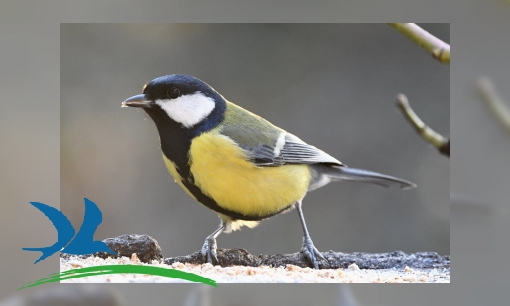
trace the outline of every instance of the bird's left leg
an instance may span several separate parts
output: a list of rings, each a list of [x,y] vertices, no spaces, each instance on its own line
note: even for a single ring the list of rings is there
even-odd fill
[[[222,220],[219,228],[206,238],[206,239],[201,250],[201,251],[204,261],[205,261],[212,264],[214,259],[215,263],[219,263],[218,259],[217,258],[217,252],[216,254],[217,246],[216,239],[219,234],[225,229],[226,225],[224,221]]]
[[[295,204],[295,206],[299,215],[304,233],[302,251],[307,259],[311,262],[313,268],[318,269],[318,264],[317,259],[322,260],[327,262],[327,259],[315,248],[308,232],[303,214],[301,206],[302,206],[302,199]]]

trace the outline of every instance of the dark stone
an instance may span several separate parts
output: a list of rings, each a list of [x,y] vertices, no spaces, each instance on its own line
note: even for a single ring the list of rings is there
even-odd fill
[[[354,263],[361,269],[403,269],[407,266],[415,269],[450,268],[450,255],[441,256],[434,252],[421,252],[413,254],[407,254],[401,251],[377,254],[356,252],[351,254],[330,251],[322,253],[329,263],[319,262],[319,269],[330,269],[345,268]],[[237,265],[257,267],[262,265],[276,267],[291,264],[304,268],[311,266],[302,253],[267,255],[253,255],[242,249],[218,249],[217,253],[220,266],[225,267]],[[165,258],[164,263],[170,265],[175,262],[198,264],[204,263],[200,252],[196,252],[190,255],[171,258]]]
[[[104,252],[95,253],[92,255],[105,259],[109,257],[115,258],[125,256],[131,258],[132,254],[136,253],[141,262],[149,263],[153,260],[159,260],[163,259],[162,251],[157,241],[153,238],[147,235],[134,235],[123,235],[103,240],[113,251],[117,252],[118,256],[117,256]],[[68,258],[70,254],[61,253],[61,258]],[[78,256],[84,258],[91,256],[89,255]]]

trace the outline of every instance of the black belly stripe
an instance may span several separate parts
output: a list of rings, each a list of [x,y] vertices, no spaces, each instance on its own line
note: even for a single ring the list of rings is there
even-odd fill
[[[199,187],[194,184],[194,179],[190,169],[189,153],[191,145],[191,140],[206,131],[213,129],[224,118],[216,119],[217,123],[212,125],[210,120],[206,123],[198,125],[190,129],[185,128],[180,124],[168,118],[158,106],[152,109],[145,109],[148,115],[152,118],[156,125],[160,136],[162,152],[168,159],[174,163],[181,178],[182,183],[188,190],[201,204],[214,211],[222,214],[234,220],[259,221],[278,214],[288,209],[288,207],[276,212],[264,216],[243,214],[223,208],[212,198],[204,194]],[[218,105],[210,116],[215,112],[223,112]]]

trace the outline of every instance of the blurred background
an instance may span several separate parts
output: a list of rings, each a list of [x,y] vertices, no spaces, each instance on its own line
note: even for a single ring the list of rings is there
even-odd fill
[[[16,292],[23,284],[59,271],[57,255],[33,266],[36,255],[20,248],[50,245],[55,241],[56,233],[51,223],[30,205],[28,201],[39,201],[58,207],[60,203],[60,64],[61,22],[256,22],[373,22],[406,21],[449,22],[454,47],[450,86],[451,132],[454,138],[450,187],[460,201],[451,203],[451,251],[454,255],[453,284],[442,286],[381,286],[353,285],[353,292],[362,305],[507,305],[510,298],[508,287],[510,240],[510,215],[507,211],[510,195],[510,137],[483,104],[475,88],[475,82],[482,73],[490,76],[506,101],[510,104],[510,63],[509,59],[510,0],[488,0],[408,1],[392,0],[367,3],[363,1],[294,2],[274,1],[228,2],[213,0],[207,2],[158,0],[151,2],[52,0],[44,1],[8,0],[0,2],[0,53],[2,57],[0,79],[0,238],[0,299],[9,305],[23,305],[22,297],[47,292],[56,296],[50,285]],[[211,292],[213,305],[337,305],[337,285],[225,285]],[[139,111],[118,109],[121,100],[140,91],[143,83],[168,71],[157,71],[121,76],[123,89],[111,94],[105,104],[111,103],[115,114],[130,121],[123,128],[132,128],[132,133],[145,131],[151,140],[152,159],[137,159],[137,165],[144,161],[150,161],[163,179],[165,188],[174,188],[160,160],[156,131]],[[126,305],[183,305],[193,285],[113,285],[103,286],[123,296]],[[441,108],[430,115],[430,108],[409,92],[410,85],[396,90],[408,94],[412,105],[423,119],[439,132],[449,134],[443,128],[444,120],[433,121],[447,110]],[[376,187],[344,183],[332,185],[310,194],[304,207],[308,224],[313,216],[310,205],[327,205],[327,202],[307,202],[312,195],[332,192],[335,199],[349,192],[337,190],[346,186],[372,192]],[[253,243],[256,231],[267,228],[273,219],[298,219],[292,213],[265,221],[255,230],[245,230],[220,237],[220,247],[230,247],[236,236],[247,234]],[[228,98],[246,107],[247,100],[233,96],[233,89],[246,94],[254,86],[243,81],[246,89],[218,86],[225,78],[207,77],[207,81]],[[371,154],[358,165],[357,156],[347,156],[326,146],[308,138],[294,127],[291,131],[353,166],[364,166]],[[407,46],[408,54],[419,51],[424,62],[418,74],[438,66],[428,55],[394,33],[391,38]],[[212,213],[188,201],[171,207],[195,207],[210,224],[202,230],[207,234],[218,222]],[[413,132],[399,113],[393,112],[392,120],[384,124],[384,131],[397,122],[399,135]],[[396,192],[395,201],[425,187],[406,170],[402,175],[393,166],[388,173],[414,180],[421,187],[414,191]],[[417,138],[412,138],[421,154],[428,154],[437,163],[443,158]],[[395,110],[392,91],[380,101],[388,111]],[[318,232],[321,221],[309,225],[314,241],[325,235]],[[108,222],[100,226],[99,239],[116,234],[102,228],[113,221],[108,214]],[[287,239],[295,239],[289,251],[294,252],[301,235],[294,230]],[[195,251],[206,237],[186,236],[197,241],[188,245]],[[151,61],[145,54],[130,61],[129,66]],[[187,242],[164,252],[186,253]],[[170,194],[161,201],[147,202],[168,209]],[[404,47],[385,49],[377,47],[380,53],[390,55]],[[80,195],[61,205],[82,205]],[[54,285],[64,289],[78,287],[88,289],[88,285]],[[129,216],[121,218],[130,226],[139,223],[126,220],[133,212],[119,211]],[[346,207],[338,207],[335,219],[346,213]],[[259,111],[261,115],[290,130],[279,121]],[[335,123],[334,140],[343,131]],[[80,225],[81,211],[73,219],[73,224]],[[367,199],[358,199],[355,206],[367,205]],[[426,86],[428,95],[439,88]],[[342,83],[338,82],[324,93],[329,93]],[[330,249],[327,245],[317,243],[320,250]],[[415,154],[411,164],[416,166],[419,154]],[[366,233],[377,236],[379,228]],[[329,230],[337,223],[325,222]],[[422,24],[424,28],[435,31],[430,25]],[[102,209],[107,209],[102,201],[97,201]],[[318,106],[325,108],[327,101],[322,101]],[[342,63],[346,61],[331,61],[331,65]],[[96,59],[104,52],[98,49]],[[406,61],[407,54],[398,61]],[[102,178],[94,172],[97,181]]]
[[[120,103],[128,97],[140,93],[144,84],[158,76],[176,73],[192,75],[207,82],[229,100],[261,116],[334,156],[349,166],[367,169],[407,179],[418,184],[418,189],[403,191],[356,183],[336,183],[311,193],[304,200],[304,212],[312,238],[318,249],[348,252],[432,251],[450,255],[449,190],[449,160],[440,155],[420,138],[395,108],[395,95],[404,92],[419,115],[438,132],[449,136],[449,67],[432,60],[431,56],[385,24],[61,24],[61,107],[60,111],[61,209],[77,227],[83,219],[83,197],[90,198],[102,209],[104,221],[96,233],[96,238],[102,239],[123,234],[147,234],[159,241],[165,257],[191,254],[200,249],[206,236],[216,229],[220,221],[215,213],[198,204],[177,185],[167,171],[162,160],[158,132],[142,110],[120,108]],[[293,211],[264,221],[256,228],[219,236],[218,248],[243,247],[253,254],[295,253],[301,249],[302,231],[297,213]],[[449,24],[422,24],[424,28],[449,43]]]

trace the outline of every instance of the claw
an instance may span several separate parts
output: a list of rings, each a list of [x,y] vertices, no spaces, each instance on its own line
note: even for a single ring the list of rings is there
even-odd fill
[[[329,261],[317,250],[313,244],[312,240],[309,238],[303,237],[303,242],[302,251],[304,255],[309,261],[312,265],[314,269],[319,269],[317,259],[324,261],[329,263]]]
[[[216,250],[217,250],[217,246],[216,239],[215,239],[211,237],[207,237],[201,250],[204,262],[211,263],[212,265],[214,260],[214,263],[219,263]]]

